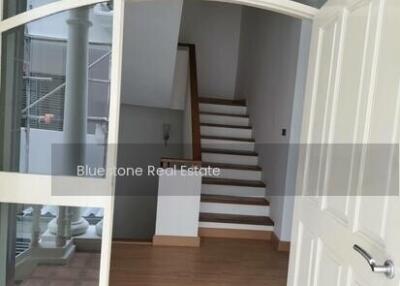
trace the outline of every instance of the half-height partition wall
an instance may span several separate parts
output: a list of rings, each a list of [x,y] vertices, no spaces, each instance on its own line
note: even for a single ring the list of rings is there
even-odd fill
[[[190,157],[184,159],[162,158],[160,164],[164,170],[173,172],[173,175],[160,175],[159,179],[157,208],[156,227],[155,234],[153,238],[153,245],[159,245],[192,246],[197,247],[201,244],[198,235],[198,230],[200,206],[201,182],[201,175],[188,175],[182,170],[188,168],[198,168],[202,166],[201,157],[201,146],[200,125],[199,102],[197,76],[196,51],[194,44],[179,44],[179,47],[186,49],[189,54],[188,59],[188,78],[184,120],[189,121],[184,123],[185,128],[184,156]]]

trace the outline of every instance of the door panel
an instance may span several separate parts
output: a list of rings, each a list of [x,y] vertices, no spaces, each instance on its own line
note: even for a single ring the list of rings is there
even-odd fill
[[[318,243],[317,260],[316,260],[318,269],[317,276],[315,281],[314,286],[322,285],[331,286],[337,286],[342,285],[343,272],[343,268],[342,263],[336,256],[335,258],[334,252],[329,250],[328,248],[324,246],[323,242],[319,239]],[[324,266],[322,267],[318,267],[319,266]]]
[[[300,156],[297,191],[294,216],[293,242],[290,261],[288,285],[309,285],[309,276],[313,277],[312,285],[400,286],[400,280],[400,227],[399,168],[400,70],[400,39],[397,31],[400,26],[400,2],[393,0],[365,0],[343,1],[329,0],[319,13],[314,22],[301,142],[306,146]],[[392,280],[381,274],[373,273],[366,260],[352,248],[356,243],[373,257],[380,266],[387,259],[394,261],[396,274]]]
[[[313,88],[314,92],[311,100],[310,123],[314,126],[309,131],[308,137],[312,139],[313,145],[307,146],[308,152],[307,164],[306,171],[308,175],[306,177],[307,186],[305,189],[307,195],[316,195],[321,193],[320,178],[322,171],[323,156],[325,149],[321,144],[325,135],[326,118],[325,115],[331,107],[330,97],[319,97],[318,94],[331,94],[331,83],[335,74],[333,72],[336,61],[336,50],[338,35],[340,27],[340,18],[334,17],[317,29],[317,46],[319,47],[320,53],[317,58],[316,73],[316,81]],[[325,113],[317,112],[319,110],[325,110]]]
[[[300,268],[296,269],[294,285],[298,286],[302,285],[307,286],[311,286],[311,277],[314,254],[315,245],[316,243],[313,235],[306,230],[305,230],[303,225],[304,224],[300,223],[298,232],[297,247],[298,252],[296,255],[298,260],[297,262]],[[300,263],[305,262],[307,263]],[[301,283],[298,282],[301,281]]]

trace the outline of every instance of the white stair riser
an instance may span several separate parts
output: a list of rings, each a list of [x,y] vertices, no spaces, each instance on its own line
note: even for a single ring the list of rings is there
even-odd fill
[[[252,129],[236,128],[219,127],[207,126],[201,126],[201,135],[206,136],[210,136],[231,137],[238,138],[251,139],[252,137]]]
[[[246,115],[247,113],[247,107],[245,106],[222,105],[217,104],[200,103],[199,106],[200,111],[203,112],[222,113],[227,114],[242,115]]]
[[[200,222],[198,226],[202,228],[225,229],[229,229],[246,230],[250,230],[269,231],[273,231],[275,227],[271,226],[259,225],[236,224],[221,223],[209,222]]]
[[[249,180],[260,181],[261,179],[261,171],[255,170],[244,170],[234,169],[220,168],[220,175],[216,177],[218,178],[231,179],[245,180]]]
[[[247,151],[253,151],[255,150],[255,146],[254,142],[249,142],[239,141],[229,140],[209,139],[201,139],[201,142],[202,148],[207,148],[225,150]]]
[[[265,188],[257,187],[238,186],[222,185],[202,184],[202,191],[201,189],[202,194],[219,195],[229,196],[252,197],[258,197],[265,198],[266,192]]]
[[[225,214],[244,215],[265,216],[269,216],[270,212],[269,206],[252,205],[230,204],[220,203],[202,202],[200,206],[200,211],[203,213],[212,213]]]
[[[216,115],[206,114],[201,114],[200,117],[200,122],[203,123],[219,124],[228,125],[245,126],[249,126],[249,118],[247,117],[227,116]]]
[[[202,160],[205,162],[225,163],[228,164],[235,164],[250,165],[254,166],[258,164],[258,156],[253,156],[237,155],[227,154],[209,153],[203,152],[202,155]]]

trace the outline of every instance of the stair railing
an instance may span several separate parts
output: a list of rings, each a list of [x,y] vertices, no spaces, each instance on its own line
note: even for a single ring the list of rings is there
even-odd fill
[[[194,44],[179,43],[179,47],[185,47],[189,49],[189,64],[190,88],[191,110],[192,132],[192,161],[202,161],[201,152],[201,147],[200,124],[199,104],[198,85],[197,69],[196,54],[196,49]]]
[[[190,102],[191,124],[192,140],[191,144],[192,154],[191,159],[161,158],[160,162],[161,168],[167,168],[185,166],[196,166],[200,167],[202,158],[201,153],[201,146],[200,123],[199,102],[198,87],[197,70],[196,53],[196,49],[194,44],[183,43],[179,43],[178,46],[183,48],[187,48],[189,52],[189,70],[190,92]]]

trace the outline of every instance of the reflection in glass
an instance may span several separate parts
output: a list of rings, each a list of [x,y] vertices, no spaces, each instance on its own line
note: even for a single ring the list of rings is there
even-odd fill
[[[0,170],[7,171],[43,174],[52,174],[51,154],[52,144],[67,144],[63,151],[64,164],[63,174],[72,174],[72,168],[77,164],[96,164],[105,165],[105,158],[108,127],[108,117],[112,28],[112,7],[106,4],[98,4],[91,7],[83,7],[64,12],[41,19],[3,33],[2,38],[0,111]],[[94,145],[98,148],[87,148],[86,144]]]
[[[320,8],[324,5],[327,0],[295,0],[293,1],[298,2],[302,4],[316,8]]]
[[[3,19],[7,19],[8,18],[16,15],[20,13],[24,12],[40,7],[44,5],[50,4],[54,2],[61,1],[59,0],[3,0]],[[101,4],[97,9],[107,11],[110,7],[111,9],[111,2],[106,2],[108,3]]]
[[[6,265],[7,270],[0,279],[0,284],[3,285],[6,276],[7,285],[36,285],[40,286],[57,285],[98,285],[99,276],[102,224],[103,210],[96,208],[78,208],[32,205],[0,204],[1,220],[0,228],[2,236],[8,238],[0,240],[0,249],[6,249],[7,254],[0,256],[0,265]],[[75,223],[72,214],[75,209],[79,209],[81,223]]]

